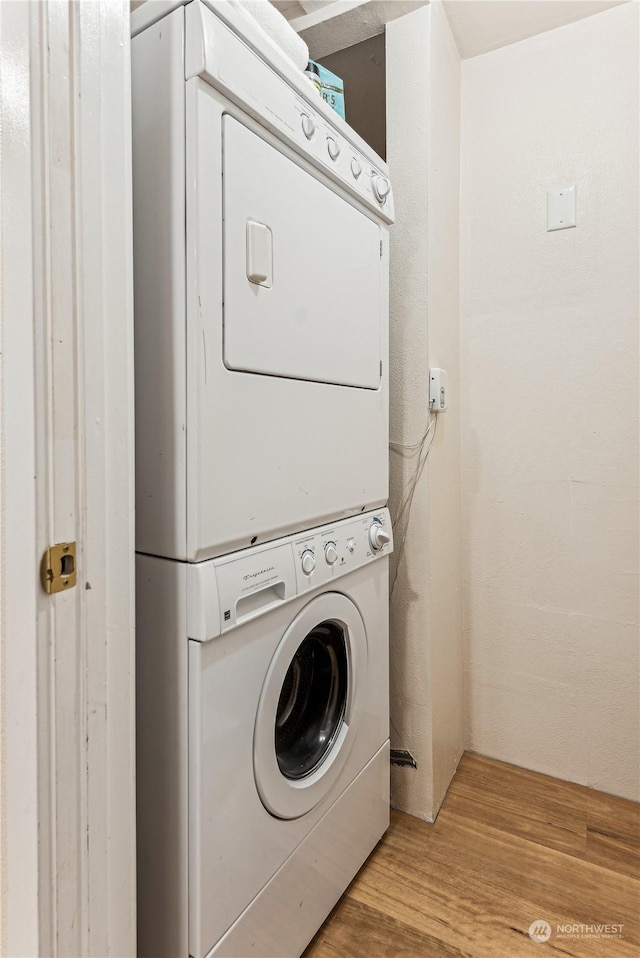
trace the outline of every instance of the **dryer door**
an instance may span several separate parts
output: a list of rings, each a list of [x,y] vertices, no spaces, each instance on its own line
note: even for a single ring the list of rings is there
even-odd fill
[[[381,227],[305,170],[228,114],[223,119],[224,263],[224,363],[230,369],[288,378],[375,389],[380,385],[382,301]]]
[[[365,686],[367,674],[367,643],[364,625],[357,607],[341,593],[325,593],[310,602],[292,622],[274,654],[267,673],[257,712],[254,736],[254,770],[257,788],[263,804],[272,815],[285,819],[296,818],[308,812],[326,795],[341,772],[352,745],[361,712],[360,689]]]

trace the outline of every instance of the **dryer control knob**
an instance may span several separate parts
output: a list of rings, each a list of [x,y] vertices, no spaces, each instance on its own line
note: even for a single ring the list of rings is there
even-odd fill
[[[379,523],[375,523],[370,527],[369,534],[369,540],[371,547],[374,551],[378,551],[384,547],[390,540],[390,536],[382,527]]]
[[[312,118],[306,114],[302,114],[302,129],[305,136],[309,139],[313,137],[315,130],[315,124]]]
[[[354,178],[358,179],[361,174],[362,170],[361,164],[357,158],[353,157],[351,161],[351,171]]]
[[[325,545],[325,557],[327,564],[332,565],[336,562],[338,558],[338,554],[335,543],[330,542]]]
[[[329,155],[333,161],[337,160],[340,154],[340,146],[338,142],[332,137],[327,137],[327,148]]]
[[[374,175],[372,177],[372,186],[374,194],[379,203],[383,203],[390,192],[391,188],[390,180],[383,176]]]
[[[311,575],[315,568],[315,559],[314,555],[311,551],[307,551],[302,554],[301,561],[302,569],[305,575]]]
[[[347,541],[347,548],[349,552],[353,553],[355,549],[356,545],[355,539],[351,538],[350,537]]]

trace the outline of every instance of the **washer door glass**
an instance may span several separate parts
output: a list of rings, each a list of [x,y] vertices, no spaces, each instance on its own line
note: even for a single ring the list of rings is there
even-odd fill
[[[304,639],[295,654],[287,671],[278,702],[275,725],[275,745],[277,761],[282,774],[292,780],[299,780],[314,772],[322,762],[336,739],[344,719],[348,693],[348,658],[343,625],[333,621],[325,621],[314,628]]]
[[[357,606],[343,594],[328,591],[309,601],[292,620],[275,651],[266,674],[256,714],[253,749],[255,783],[260,798],[267,811],[278,818],[291,819],[303,816],[333,791],[347,763],[366,700],[368,661],[367,639],[363,621]]]

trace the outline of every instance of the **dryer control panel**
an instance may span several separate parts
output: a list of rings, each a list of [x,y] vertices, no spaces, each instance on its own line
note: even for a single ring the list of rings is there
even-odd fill
[[[388,557],[394,549],[389,509],[383,508],[356,517],[321,526],[302,534],[293,535],[220,558],[186,566],[187,586],[187,622],[188,638],[199,641],[207,641],[300,595],[331,583],[357,568],[382,557]]]
[[[322,166],[332,177],[340,180],[351,192],[355,192],[387,220],[393,217],[390,180],[380,168],[368,159],[322,115],[307,102],[297,97],[291,108],[299,114],[298,133],[297,139],[304,152],[312,155],[318,165]]]
[[[193,0],[186,9],[185,79],[200,77],[220,91],[315,166],[372,210],[379,218],[388,223],[394,220],[393,194],[386,164],[321,98],[304,75],[285,62],[272,49],[267,57],[258,52],[260,45],[253,37],[251,17],[237,15],[234,4],[212,0]]]

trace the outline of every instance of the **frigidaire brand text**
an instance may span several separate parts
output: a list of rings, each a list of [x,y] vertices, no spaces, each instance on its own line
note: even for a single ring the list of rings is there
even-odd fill
[[[262,569],[256,572],[248,574],[242,577],[244,582],[245,581],[252,578],[256,578],[274,570],[274,567],[267,567],[269,568]]]

